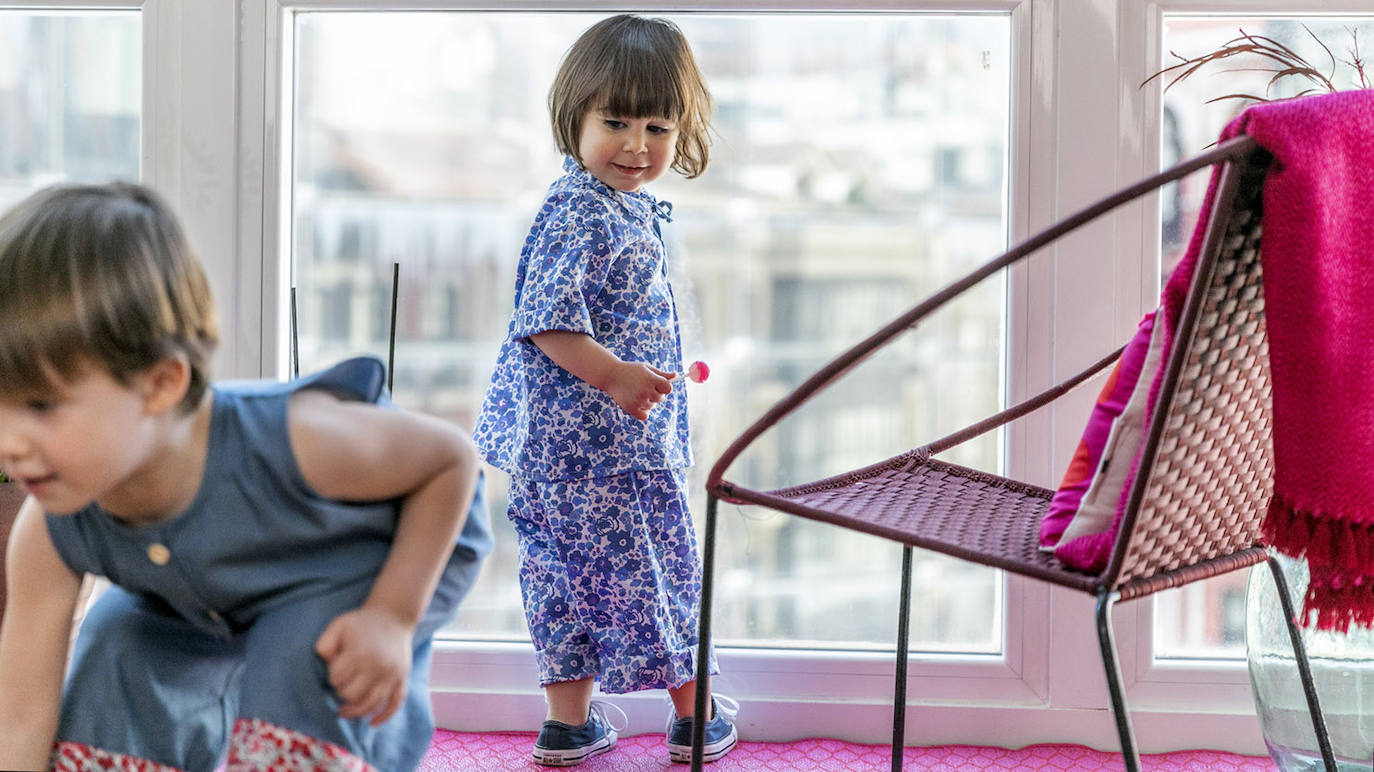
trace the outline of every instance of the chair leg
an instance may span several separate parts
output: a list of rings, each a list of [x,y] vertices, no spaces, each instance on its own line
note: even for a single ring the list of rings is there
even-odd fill
[[[904,752],[904,737],[909,641],[909,627],[911,592],[913,548],[909,546],[903,546],[902,583],[899,607],[896,675],[894,689],[892,755],[892,772],[901,772]]]
[[[708,494],[706,513],[705,531],[702,546],[703,563],[702,572],[702,583],[698,627],[698,643],[694,716],[700,717],[708,715],[707,698],[709,683],[708,669],[709,663],[715,544],[716,538],[718,498]],[[696,720],[693,724],[691,763],[691,772],[702,772],[706,721]]]
[[[1318,745],[1325,769],[1329,772],[1338,772],[1334,753],[1316,691],[1310,666],[1297,622],[1297,618],[1287,583],[1280,566],[1274,556],[1270,555],[1267,561],[1274,580],[1284,616]]]
[[[1126,772],[1140,772],[1140,762],[1124,694],[1121,671],[1116,657],[1113,628],[1111,622],[1111,610],[1117,599],[1117,593],[1103,591],[1097,595],[1096,619],[1099,642],[1114,716],[1116,723]]]

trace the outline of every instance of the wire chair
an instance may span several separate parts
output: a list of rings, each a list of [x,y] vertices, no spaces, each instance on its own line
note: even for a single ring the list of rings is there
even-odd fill
[[[903,545],[893,713],[892,770],[900,772],[904,737],[913,548],[918,547],[1084,592],[1096,598],[1096,630],[1126,770],[1137,772],[1140,760],[1126,703],[1110,620],[1112,605],[1267,561],[1278,590],[1321,755],[1328,772],[1337,770],[1284,575],[1261,542],[1260,527],[1272,489],[1270,389],[1259,254],[1261,191],[1270,155],[1244,135],[1116,193],[1036,235],[925,300],[839,356],[780,401],[732,442],[710,471],[703,551],[703,587],[700,612],[698,672],[705,672],[709,646],[718,502],[753,504],[895,541]],[[1177,328],[1121,524],[1106,568],[1098,575],[1070,569],[1038,546],[1039,527],[1054,491],[935,459],[936,455],[1052,402],[1114,363],[1121,349],[1050,389],[946,437],[879,463],[807,484],[769,491],[755,491],[723,477],[734,460],[767,429],[930,313],[984,279],[1093,219],[1194,171],[1217,163],[1222,165],[1198,263]],[[700,770],[705,722],[698,721],[694,737],[693,770]],[[699,680],[695,715],[706,715],[706,679]]]

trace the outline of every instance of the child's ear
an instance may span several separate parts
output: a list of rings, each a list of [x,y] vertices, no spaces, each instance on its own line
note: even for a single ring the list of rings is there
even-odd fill
[[[191,368],[184,353],[162,358],[139,375],[140,387],[143,393],[146,413],[159,414],[179,406],[187,391],[191,381]]]

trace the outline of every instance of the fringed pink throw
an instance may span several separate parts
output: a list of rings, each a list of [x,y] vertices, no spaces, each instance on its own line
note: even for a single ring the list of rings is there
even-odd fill
[[[1221,141],[1246,133],[1274,156],[1263,188],[1261,254],[1273,400],[1274,493],[1263,525],[1264,539],[1282,552],[1307,559],[1311,577],[1303,611],[1323,629],[1347,629],[1351,623],[1374,627],[1374,90],[1359,90],[1253,106],[1225,127]],[[1220,171],[1215,168],[1190,246],[1167,282],[1154,323],[1162,329],[1164,348],[1170,347],[1198,259]],[[1112,529],[1059,544],[1054,553],[1067,565],[1095,572],[1105,568],[1132,486],[1121,489]],[[1149,386],[1146,415],[1153,413],[1163,375],[1162,367]],[[1141,459],[1137,451],[1128,478],[1137,476]]]
[[[1319,629],[1346,629],[1351,622],[1366,626],[1374,622],[1374,91],[1360,90],[1262,105],[1246,111],[1227,130],[1247,133],[1276,157],[1264,187],[1261,251],[1273,390],[1275,485],[1264,527],[1265,538],[1282,552],[1307,558],[1311,574],[1304,614],[1316,616]]]
[[[1264,537],[1280,551],[1307,559],[1311,576],[1303,613],[1323,629],[1346,629],[1352,623],[1369,627],[1374,621],[1374,91],[1359,90],[1264,104],[1250,108],[1227,127],[1221,139],[1247,133],[1274,156],[1263,190],[1261,254],[1273,397],[1274,494],[1264,524]],[[1170,279],[1164,305],[1186,287],[1193,266],[1181,264]],[[1178,317],[1165,311],[1171,325]]]

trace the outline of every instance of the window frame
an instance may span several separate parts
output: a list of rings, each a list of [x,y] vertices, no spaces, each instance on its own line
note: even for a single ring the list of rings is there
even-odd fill
[[[144,14],[143,179],[163,191],[182,213],[219,297],[225,341],[214,366],[223,377],[271,377],[286,372],[283,329],[287,299],[291,104],[285,80],[290,64],[292,19],[297,12],[334,10],[619,11],[624,2],[542,0],[517,3],[355,0],[204,0],[190,5],[171,0],[27,2],[22,8],[139,8]],[[781,11],[1011,13],[1012,93],[1008,197],[1011,243],[1155,169],[1158,163],[1158,87],[1137,87],[1159,64],[1164,13],[1285,14],[1356,13],[1358,0],[1257,0],[942,0],[758,0],[742,5],[726,0],[639,1],[632,6],[647,13]],[[1092,626],[1092,598],[1010,575],[1006,581],[1005,658],[914,655],[909,676],[908,742],[1013,745],[1069,741],[1109,749],[1117,744]],[[1117,212],[1013,268],[1007,277],[1007,400],[1014,401],[1053,384],[1127,338],[1157,295],[1157,201],[1150,197]],[[743,733],[752,740],[821,735],[881,744],[890,732],[892,653],[728,649],[720,652],[727,685],[745,705]],[[1198,746],[1264,754],[1243,661],[1156,661],[1152,652],[1153,603],[1122,603],[1115,616],[1115,629],[1137,735],[1146,753]],[[440,726],[470,730],[528,730],[543,711],[528,644],[445,642],[436,647],[433,688]],[[1093,396],[1084,390],[1009,430],[1005,447],[1008,474],[1053,488],[1076,442]],[[661,714],[637,707],[658,694],[624,696],[633,717],[629,733],[661,731]]]

